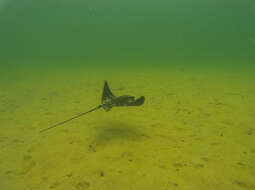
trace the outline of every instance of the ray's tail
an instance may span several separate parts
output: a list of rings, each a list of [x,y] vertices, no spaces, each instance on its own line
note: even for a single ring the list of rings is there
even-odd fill
[[[58,123],[54,125],[44,129],[40,131],[40,133],[44,132],[48,130],[59,126],[72,120],[80,117],[86,114],[94,111],[101,108],[103,106],[101,105],[98,106],[86,112],[81,113],[73,117]]]

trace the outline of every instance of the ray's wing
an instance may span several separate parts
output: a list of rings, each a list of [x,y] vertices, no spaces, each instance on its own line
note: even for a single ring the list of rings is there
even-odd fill
[[[101,103],[104,104],[111,101],[111,100],[115,98],[114,94],[112,93],[106,80],[105,82],[102,96]]]

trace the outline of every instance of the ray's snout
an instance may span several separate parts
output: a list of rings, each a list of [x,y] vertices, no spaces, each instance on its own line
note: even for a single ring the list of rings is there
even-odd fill
[[[140,106],[141,105],[145,102],[145,98],[146,97],[142,96],[141,97],[135,100],[134,105]]]

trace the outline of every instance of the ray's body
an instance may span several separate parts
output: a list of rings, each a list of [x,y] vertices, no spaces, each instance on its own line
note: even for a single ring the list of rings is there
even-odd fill
[[[102,96],[101,103],[101,104],[94,108],[86,112],[81,113],[73,117],[58,123],[54,125],[44,129],[40,131],[40,133],[44,132],[48,130],[56,127],[68,122],[72,120],[80,117],[84,115],[99,109],[102,108],[106,111],[106,112],[111,110],[112,107],[131,106],[139,106],[143,104],[145,100],[145,98],[146,97],[142,96],[141,97],[137,99],[136,100],[134,96],[124,95],[117,97],[112,93],[106,80],[105,82]]]

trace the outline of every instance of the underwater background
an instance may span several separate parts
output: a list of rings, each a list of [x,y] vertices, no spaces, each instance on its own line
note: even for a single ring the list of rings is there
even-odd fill
[[[44,190],[48,189],[75,190],[89,189],[94,190],[216,190],[251,190],[255,189],[255,73],[255,1],[249,0],[107,0],[0,0],[0,190]],[[41,130],[92,108],[100,104],[104,80],[108,80],[109,85],[115,95],[129,94],[138,97],[144,95],[147,101],[140,107],[128,107],[114,108],[107,113],[102,109],[40,134]]]

